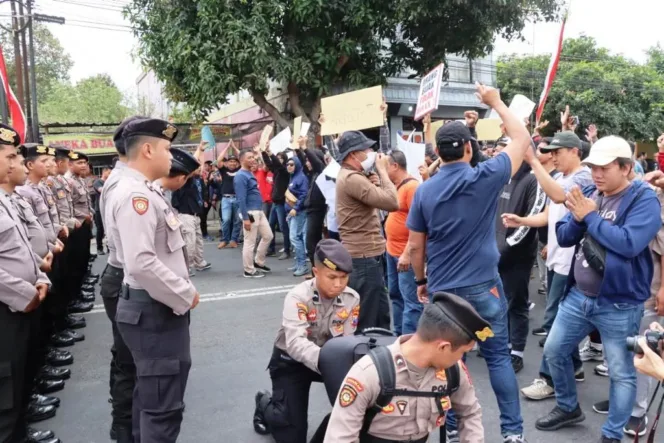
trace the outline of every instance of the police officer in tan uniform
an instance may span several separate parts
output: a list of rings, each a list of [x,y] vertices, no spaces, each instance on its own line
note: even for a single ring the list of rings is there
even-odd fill
[[[106,204],[104,218],[124,267],[124,282],[117,308],[116,319],[117,326],[134,359],[137,377],[133,406],[133,435],[135,440],[144,443],[168,443],[177,441],[183,416],[184,405],[183,400],[191,363],[189,324],[189,311],[198,305],[199,295],[189,278],[183,250],[185,244],[180,231],[180,223],[160,191],[152,182],[168,175],[171,167],[170,145],[178,130],[163,120],[143,119],[130,122],[124,129],[125,145],[128,162],[126,170]]]
[[[374,417],[366,431],[362,432],[366,414],[375,404],[381,390],[377,369],[370,356],[363,357],[350,369],[340,390],[331,415],[324,441],[328,443],[370,443],[427,442],[430,433],[445,423],[445,412],[453,407],[459,421],[459,434],[461,443],[484,443],[484,437],[481,409],[465,365],[460,361],[464,353],[470,351],[478,339],[483,341],[493,335],[488,322],[481,318],[469,303],[457,296],[445,293],[436,293],[431,304],[425,307],[415,334],[402,336],[393,344],[388,347],[396,373],[396,389],[431,393],[445,389],[447,385],[446,370],[456,364],[461,365],[459,388],[451,396],[442,397],[439,404],[432,397],[405,396],[397,395]]]
[[[360,297],[357,292],[347,286],[352,267],[352,258],[343,245],[335,240],[327,239],[318,243],[314,256],[314,278],[298,285],[288,293],[284,301],[282,325],[277,334],[273,353],[268,367],[272,381],[272,396],[267,392],[263,391],[256,394],[256,408],[254,416],[254,429],[261,434],[271,434],[277,443],[303,443],[307,440],[309,391],[312,382],[323,382],[317,365],[321,346],[331,338],[354,334],[357,327]]]
[[[0,400],[0,442],[21,442],[28,438],[42,437],[47,443],[60,443],[50,432],[27,434],[26,417],[28,410],[28,399],[25,395],[27,372],[26,368],[31,339],[32,314],[46,297],[49,281],[45,274],[39,270],[39,264],[31,248],[27,233],[11,203],[9,195],[4,189],[0,190],[0,338],[0,390],[3,394]],[[16,149],[20,142],[19,136],[12,128],[0,124],[0,182],[4,182],[13,169],[23,166],[17,163],[17,153]]]

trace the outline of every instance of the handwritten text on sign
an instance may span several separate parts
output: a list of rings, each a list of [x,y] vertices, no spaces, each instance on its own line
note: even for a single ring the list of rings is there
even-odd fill
[[[442,78],[444,68],[444,64],[440,64],[435,68],[423,77],[420,86],[418,101],[415,114],[415,120],[420,120],[427,114],[437,110],[439,101]]]

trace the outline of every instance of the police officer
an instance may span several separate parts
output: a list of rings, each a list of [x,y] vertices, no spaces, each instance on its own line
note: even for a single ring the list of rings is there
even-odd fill
[[[352,267],[352,258],[344,246],[336,240],[327,239],[318,243],[314,256],[313,279],[299,284],[287,294],[284,303],[282,326],[278,331],[273,353],[268,367],[272,383],[272,397],[266,392],[256,393],[256,408],[254,416],[254,427],[257,432],[263,434],[271,433],[277,443],[305,443],[307,438],[309,389],[313,381],[322,382],[317,363],[321,346],[334,337],[354,334],[358,323],[360,298],[357,292],[347,286]]]
[[[36,438],[42,438],[49,443],[60,443],[50,432],[27,434],[26,417],[28,409],[28,399],[26,395],[26,368],[31,337],[32,314],[46,296],[50,282],[44,273],[38,269],[40,265],[31,248],[27,233],[13,207],[8,194],[4,189],[0,189],[0,280],[3,284],[0,290],[0,377],[0,390],[4,393],[0,399],[0,442],[14,442],[23,441],[34,442]],[[13,169],[22,166],[17,163],[17,153],[16,149],[20,142],[18,134],[8,126],[0,124],[0,182],[4,182]]]
[[[142,119],[129,122],[123,132],[127,157],[127,168],[106,204],[104,217],[124,267],[123,287],[117,308],[116,319],[117,326],[134,359],[137,378],[133,406],[133,435],[135,440],[144,443],[167,443],[176,441],[180,431],[184,406],[183,399],[191,363],[189,324],[189,311],[198,305],[199,295],[189,278],[183,249],[185,245],[180,229],[180,223],[161,193],[153,182],[169,174],[171,163],[170,145],[177,133],[177,128],[162,120]]]
[[[112,217],[106,218],[106,206],[127,168],[123,132],[125,127],[129,122],[137,119],[137,116],[126,119],[116,128],[113,139],[119,158],[104,185],[99,202],[99,209],[107,240],[108,256],[107,264],[101,276],[101,295],[106,313],[112,325],[113,343],[111,350],[112,355],[109,381],[112,409],[112,423],[110,433],[111,439],[116,440],[120,443],[132,442],[132,400],[135,383],[136,371],[133,358],[119,331],[115,320],[119,295],[124,277],[122,257],[118,255],[113,233],[114,221]]]
[[[469,303],[457,296],[445,293],[436,293],[431,304],[425,307],[415,334],[400,337],[396,342],[388,347],[396,373],[396,390],[431,392],[446,388],[447,382],[445,370],[458,363],[462,368],[458,390],[451,395],[440,399],[440,407],[432,397],[396,396],[375,416],[366,432],[362,432],[365,414],[374,405],[381,390],[377,369],[370,356],[363,357],[350,369],[340,390],[331,415],[324,441],[328,443],[360,442],[367,443],[426,442],[431,431],[444,424],[446,411],[453,407],[460,423],[459,434],[461,443],[484,443],[484,432],[481,419],[481,409],[465,365],[460,361],[464,353],[470,351],[478,339],[483,341],[493,335],[488,322],[481,318]]]

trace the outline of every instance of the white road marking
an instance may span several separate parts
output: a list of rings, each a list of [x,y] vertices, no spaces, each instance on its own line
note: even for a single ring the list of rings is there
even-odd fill
[[[233,291],[225,292],[208,293],[200,295],[200,303],[215,301],[219,301],[268,295],[287,293],[291,289],[295,287],[295,285],[286,285],[284,286],[275,286],[271,287],[257,288]],[[92,308],[94,309],[85,314],[105,313],[104,304],[98,304]]]

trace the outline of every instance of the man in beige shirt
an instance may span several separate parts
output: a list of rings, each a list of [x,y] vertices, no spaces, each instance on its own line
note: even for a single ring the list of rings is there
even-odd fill
[[[272,381],[272,395],[264,391],[256,393],[256,408],[254,416],[254,429],[262,435],[271,434],[277,443],[307,443],[307,421],[309,393],[312,381],[322,382],[318,362],[321,346],[334,337],[353,335],[356,329],[360,310],[358,293],[347,286],[348,276],[352,269],[352,258],[343,245],[335,240],[327,239],[318,243],[314,256],[314,279],[301,283],[288,293],[284,301],[282,326],[278,331],[273,353],[268,367]]]
[[[376,142],[369,139],[359,131],[347,131],[338,140],[339,156],[338,160],[342,167],[337,178],[336,193],[336,215],[341,239],[353,258],[353,273],[348,285],[359,293],[361,298],[361,316],[359,320],[358,331],[371,327],[390,328],[389,304],[386,291],[383,261],[386,248],[386,241],[382,233],[380,219],[378,210],[395,211],[399,209],[396,188],[387,174],[388,156],[375,153]],[[375,165],[376,173],[369,173]]]
[[[454,408],[459,425],[460,443],[484,443],[484,436],[481,409],[467,370],[461,359],[465,353],[472,349],[476,340],[485,340],[493,336],[489,323],[477,314],[470,304],[460,297],[446,293],[436,293],[433,298],[433,302],[425,307],[415,334],[400,337],[394,344],[388,346],[394,367],[395,375],[395,395],[378,404],[381,387],[379,374],[373,358],[367,355],[354,364],[348,373],[337,397],[325,435],[324,443],[377,443],[406,442],[423,443],[428,441],[430,433],[444,424],[448,410]],[[458,387],[448,386],[448,370],[456,365],[460,366]],[[365,416],[376,413],[370,421],[365,420]]]

